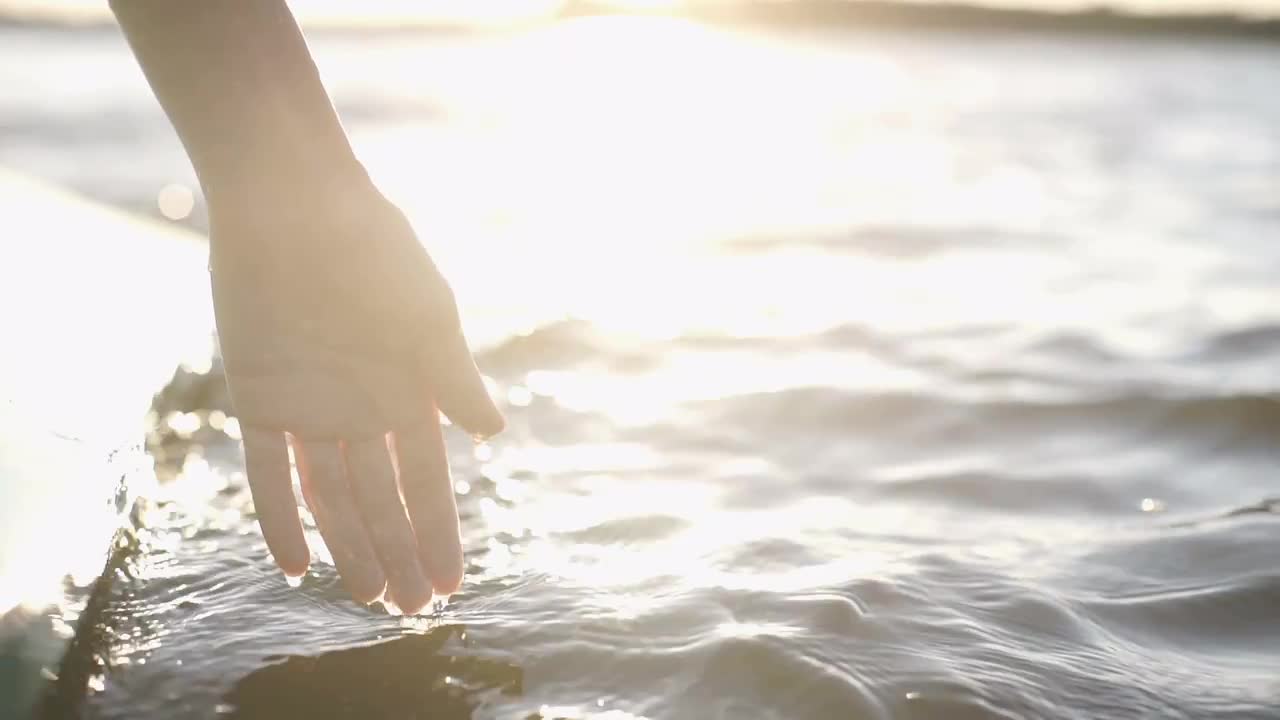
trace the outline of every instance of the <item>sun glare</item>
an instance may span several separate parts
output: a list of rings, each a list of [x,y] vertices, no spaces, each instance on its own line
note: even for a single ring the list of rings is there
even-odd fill
[[[660,340],[694,328],[719,333],[773,332],[792,322],[810,329],[824,320],[810,313],[779,317],[796,304],[783,298],[810,294],[814,279],[779,273],[757,293],[744,286],[761,282],[751,258],[724,264],[720,243],[805,226],[845,227],[850,207],[874,210],[896,188],[948,171],[946,151],[903,132],[894,162],[871,154],[875,145],[831,141],[854,130],[834,122],[841,109],[873,114],[903,105],[912,88],[893,61],[870,52],[829,64],[819,51],[774,54],[766,43],[675,17],[582,18],[506,38],[432,76],[433,89],[452,111],[447,131],[408,124],[386,124],[356,133],[356,142],[377,178],[414,219],[466,303],[472,330],[481,338],[495,338],[566,317],[585,318],[607,331]],[[403,49],[396,62],[377,61],[406,74],[387,83],[417,85],[411,76],[431,66],[411,63],[412,50]],[[853,163],[884,170],[845,176]],[[848,155],[831,156],[832,146],[848,148]],[[360,71],[347,65],[337,71],[344,77]],[[836,92],[853,84],[859,92]]]

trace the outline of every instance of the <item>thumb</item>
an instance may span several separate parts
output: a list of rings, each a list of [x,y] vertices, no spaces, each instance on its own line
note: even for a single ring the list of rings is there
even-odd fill
[[[438,407],[451,421],[473,435],[488,437],[501,432],[505,426],[505,419],[489,395],[461,329],[457,329],[433,338],[432,346],[426,349],[423,363],[428,388]]]

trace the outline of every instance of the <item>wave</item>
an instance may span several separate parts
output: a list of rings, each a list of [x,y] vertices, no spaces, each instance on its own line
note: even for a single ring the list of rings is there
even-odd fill
[[[932,342],[966,342],[978,346],[995,343],[1011,348],[998,359],[1011,363],[1023,358],[1046,359],[1065,367],[1114,368],[1126,363],[1151,364],[1151,358],[1127,355],[1097,335],[1075,330],[1056,330],[1018,340],[1019,328],[1007,325],[985,324],[930,329],[894,334],[865,323],[841,323],[813,333],[791,336],[739,336],[695,331],[661,343],[632,340],[600,332],[589,321],[573,319],[547,323],[524,335],[513,337],[478,354],[480,361],[508,371],[568,367],[586,360],[622,369],[643,369],[654,366],[663,354],[673,350],[747,351],[781,353],[816,350],[854,350],[913,365],[946,366],[943,357],[929,351]],[[1280,325],[1266,324],[1212,333],[1187,343],[1187,349],[1174,352],[1156,361],[1185,365],[1241,361],[1267,361],[1280,356]],[[986,371],[1000,372],[1002,368],[992,367]]]
[[[1177,396],[1148,393],[1133,393],[1073,401],[1053,402],[1007,399],[969,399],[938,394],[898,392],[884,393],[860,393],[821,387],[811,387],[756,393],[698,403],[708,422],[767,432],[799,433],[864,430],[880,433],[910,430],[931,435],[979,431],[994,437],[1017,437],[1026,433],[1079,428],[1094,431],[1106,426],[1120,433],[1180,436],[1210,436],[1226,439],[1275,442],[1280,424],[1280,394],[1250,394]]]
[[[1237,329],[1218,333],[1204,340],[1198,348],[1189,354],[1188,359],[1199,361],[1214,361],[1235,360],[1244,357],[1280,358],[1280,325],[1269,324]]]
[[[1021,233],[997,228],[937,228],[905,226],[868,227],[837,233],[810,233],[802,235],[748,237],[727,243],[724,247],[729,251],[765,253],[785,249],[807,248],[835,254],[858,253],[902,259],[918,259],[947,252],[970,250],[980,248],[1005,248],[1018,245],[1037,247],[1056,239],[1042,234]]]
[[[1095,599],[1082,604],[1088,613],[1116,631],[1146,641],[1203,651],[1210,646],[1238,652],[1251,648],[1264,653],[1280,645],[1280,627],[1275,624],[1275,609],[1280,606],[1280,574],[1254,573],[1231,579],[1216,579],[1207,584],[1176,587],[1163,587],[1125,596]]]
[[[292,655],[262,667],[237,680],[226,696],[231,718],[322,717],[412,717],[427,707],[431,717],[460,720],[472,717],[474,708],[490,694],[516,695],[523,691],[524,673],[519,666],[499,660],[476,657],[446,649],[447,643],[465,635],[465,628],[447,624],[422,635],[408,635],[385,642],[309,656]]]

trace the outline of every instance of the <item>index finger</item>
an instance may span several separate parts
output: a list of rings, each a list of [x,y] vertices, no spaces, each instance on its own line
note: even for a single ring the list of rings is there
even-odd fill
[[[426,349],[423,368],[430,393],[441,411],[453,422],[471,434],[487,437],[501,432],[505,426],[505,419],[489,395],[462,331],[458,328],[432,338],[432,346]]]

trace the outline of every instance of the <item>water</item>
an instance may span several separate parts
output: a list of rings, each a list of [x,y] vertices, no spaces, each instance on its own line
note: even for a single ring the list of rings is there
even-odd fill
[[[156,426],[169,464],[185,457],[184,472],[139,509],[141,547],[109,588],[98,640],[110,668],[90,675],[86,717],[869,718],[1268,718],[1280,714],[1280,486],[1280,134],[1280,48],[1223,41],[959,34],[755,33],[713,29],[674,21],[605,18],[484,36],[317,34],[312,43],[358,150],[388,193],[406,208],[455,287],[509,418],[509,432],[485,446],[450,439],[468,558],[467,586],[433,617],[405,619],[350,604],[323,557],[295,590],[273,568],[254,523],[231,423],[206,411],[218,397],[173,391]],[[5,31],[0,47],[0,157],[7,166],[55,180],[103,201],[152,215],[162,186],[192,183],[189,169],[114,32]]]

